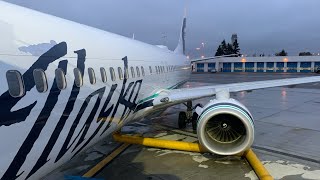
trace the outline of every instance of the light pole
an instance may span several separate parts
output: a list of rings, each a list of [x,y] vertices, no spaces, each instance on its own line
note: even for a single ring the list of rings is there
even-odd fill
[[[202,54],[201,58],[204,58],[205,56],[205,43],[203,42],[201,43],[202,47]]]

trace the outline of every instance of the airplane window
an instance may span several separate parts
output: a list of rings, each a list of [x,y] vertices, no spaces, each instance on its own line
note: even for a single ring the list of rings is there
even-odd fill
[[[137,75],[137,77],[140,77],[140,72],[139,67],[136,67]]]
[[[77,87],[81,87],[83,84],[82,74],[81,73],[79,69],[78,68],[74,68],[73,73],[74,71],[75,80],[75,84]]]
[[[131,71],[132,78],[135,78],[135,74],[134,69],[132,66],[131,69],[130,67]]]
[[[55,77],[57,85],[57,87],[61,90],[65,89],[67,87],[66,80],[64,72],[61,68],[59,68],[55,70]]]
[[[121,67],[118,67],[118,71],[119,79],[122,80],[123,78],[123,73]]]
[[[166,69],[168,73],[169,71],[168,66],[166,66]]]
[[[23,82],[22,77],[19,71],[13,70],[8,70],[6,73],[7,82],[8,84],[9,92],[12,97],[20,97],[24,95],[24,86]]]
[[[142,76],[145,76],[145,74],[143,66],[141,66],[141,70]]]
[[[96,83],[96,79],[94,69],[92,68],[88,68],[89,79],[91,84],[95,84]]]
[[[45,73],[42,69],[36,69],[33,71],[34,83],[35,81],[36,88],[38,91],[38,92],[42,93],[47,91],[48,87],[47,80]]]
[[[161,73],[160,68],[160,66],[157,66],[158,70],[159,75]]]
[[[100,70],[102,82],[106,83],[107,81],[106,71],[105,68],[101,67]]]
[[[116,80],[115,73],[114,69],[111,67],[110,66],[110,70],[111,80],[114,81]]]
[[[156,74],[158,74],[158,70],[157,66],[155,66],[156,72]]]
[[[149,68],[150,74],[152,74],[152,67],[150,65]]]

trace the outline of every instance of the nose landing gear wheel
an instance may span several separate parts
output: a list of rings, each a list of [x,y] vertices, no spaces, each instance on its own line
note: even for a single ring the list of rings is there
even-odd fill
[[[186,112],[180,112],[179,115],[178,123],[178,127],[181,129],[186,127],[187,121],[187,117]]]

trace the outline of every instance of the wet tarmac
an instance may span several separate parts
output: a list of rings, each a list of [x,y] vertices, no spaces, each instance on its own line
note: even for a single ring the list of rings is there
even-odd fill
[[[232,97],[247,106],[255,119],[255,138],[253,149],[270,173],[276,179],[288,180],[309,179],[320,179],[320,82],[289,87],[281,87],[234,93]],[[234,156],[219,156],[206,153],[205,154],[159,149],[134,145],[130,145],[126,150],[114,159],[97,174],[94,178],[103,179],[146,179],[150,180],[165,179],[173,180],[179,179],[257,179],[249,164],[242,158]],[[178,112],[185,110],[185,105],[177,105],[166,110],[161,116],[151,119],[145,119],[138,123],[130,124],[122,129],[123,133],[142,134],[147,137],[151,137],[192,142],[197,142],[197,137],[190,125],[181,131],[177,127]],[[45,179],[63,179],[67,176],[81,176],[122,144],[114,141],[109,137],[81,154],[50,174]],[[314,74],[265,73],[223,73],[207,74],[192,74],[189,82],[183,86],[188,87],[251,81],[277,79],[309,76]],[[204,104],[210,99],[202,99],[195,102]]]

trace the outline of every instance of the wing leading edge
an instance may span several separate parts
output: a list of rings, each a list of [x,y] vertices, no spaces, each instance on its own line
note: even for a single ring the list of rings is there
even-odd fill
[[[249,82],[237,83],[217,85],[211,86],[207,86],[191,88],[184,88],[180,89],[168,90],[162,92],[154,99],[153,103],[154,107],[167,107],[184,102],[191,100],[199,99],[201,98],[213,96],[220,91],[237,92],[241,91],[261,89],[275,87],[294,85],[307,83],[320,82],[320,76],[316,76],[312,77],[296,78],[292,78],[277,80],[271,80],[261,81]]]

